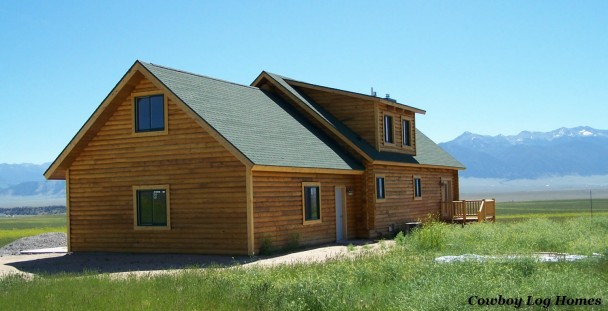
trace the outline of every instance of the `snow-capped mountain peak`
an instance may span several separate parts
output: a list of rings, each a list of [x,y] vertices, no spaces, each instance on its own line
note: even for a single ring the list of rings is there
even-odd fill
[[[516,135],[505,136],[501,135],[493,136],[484,136],[467,132],[452,141],[439,144],[454,156],[467,167],[461,176],[503,178],[526,178],[531,179],[546,176],[555,176],[578,175],[584,176],[608,174],[608,130],[600,130],[585,126],[570,128],[561,128],[547,132],[541,132],[523,131]]]

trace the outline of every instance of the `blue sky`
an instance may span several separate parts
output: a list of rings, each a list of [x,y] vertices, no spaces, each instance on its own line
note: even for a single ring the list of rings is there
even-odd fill
[[[41,163],[54,160],[136,59],[245,84],[249,84],[263,70],[314,83],[367,94],[373,86],[379,96],[388,93],[400,102],[426,110],[427,114],[417,118],[417,127],[437,142],[449,141],[465,131],[488,135],[516,134],[522,130],[543,131],[582,125],[608,130],[608,1],[511,1],[231,1],[153,1],[103,1],[3,1],[0,5],[0,105],[0,163]]]

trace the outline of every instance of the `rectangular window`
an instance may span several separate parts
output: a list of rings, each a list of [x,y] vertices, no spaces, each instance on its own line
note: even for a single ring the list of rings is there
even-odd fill
[[[159,186],[133,186],[134,194],[135,226],[140,228],[144,227],[169,228],[169,199],[168,186],[164,185]]]
[[[304,222],[319,221],[321,220],[321,208],[320,187],[320,183],[302,183],[303,191],[303,206]]]
[[[402,142],[403,146],[411,146],[411,136],[410,121],[408,120],[402,120]]]
[[[393,117],[385,114],[384,117],[384,139],[385,143],[394,143],[393,132]]]
[[[385,189],[385,180],[384,176],[376,176],[376,200],[382,200],[386,198]]]
[[[415,176],[413,177],[414,189],[414,198],[417,199],[423,198],[422,197],[422,191],[421,178],[417,176]]]
[[[139,97],[135,98],[135,125],[136,132],[140,132],[163,131],[165,128],[165,118],[164,95],[154,95],[152,96]]]

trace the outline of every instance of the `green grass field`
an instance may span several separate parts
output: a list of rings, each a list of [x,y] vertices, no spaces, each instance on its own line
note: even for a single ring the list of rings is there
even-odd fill
[[[5,217],[0,217],[0,247],[8,244],[20,238],[50,232],[66,232],[66,215],[41,215],[39,216],[27,216]]]
[[[591,215],[591,204],[589,200],[556,200],[552,201],[541,201],[519,202],[498,202],[496,207],[497,221],[504,220],[546,217],[554,218],[567,217],[584,216]],[[608,215],[608,199],[593,199],[593,215]]]
[[[471,224],[463,227],[441,223],[430,223],[406,236],[398,236],[394,247],[385,246],[385,253],[369,251],[353,259],[338,259],[320,263],[286,265],[270,268],[250,267],[191,269],[172,275],[138,278],[114,279],[107,275],[63,275],[43,276],[28,280],[16,276],[0,279],[0,310],[81,310],[85,309],[106,310],[370,310],[513,310],[515,306],[471,306],[468,301],[474,296],[491,298],[502,297],[524,299],[523,310],[547,310],[543,305],[525,305],[530,295],[541,304],[548,303],[551,310],[605,310],[608,300],[608,216],[592,217],[579,217],[557,221],[539,218],[516,222]],[[588,255],[599,253],[604,255],[575,262],[542,263],[527,259],[480,262],[436,263],[433,258],[442,255],[478,254],[492,255],[527,254],[547,251]],[[557,296],[600,300],[601,305],[583,306],[557,306]]]
[[[523,310],[547,310],[543,304],[548,303],[550,310],[607,310],[608,301],[608,200],[595,200],[593,217],[586,211],[589,201],[564,201],[501,203],[497,206],[498,221],[494,223],[476,223],[464,226],[430,222],[406,236],[398,236],[394,247],[385,246],[383,253],[370,251],[351,259],[335,259],[324,263],[294,264],[269,268],[249,267],[190,269],[172,275],[138,278],[115,279],[107,275],[45,275],[29,280],[16,276],[0,278],[0,310],[80,310],[84,309],[107,310],[333,310],[465,310],[472,309],[513,310],[515,306],[470,306],[469,301],[472,296],[492,298],[523,298]],[[489,255],[533,254],[539,252],[557,252],[592,256],[587,259],[575,262],[543,263],[528,259],[475,262],[438,263],[433,260],[438,256],[470,254]],[[65,216],[40,216],[0,219],[0,239],[8,233],[29,234],[31,230],[65,229]],[[591,299],[601,303],[586,306],[556,305],[558,296]],[[526,306],[528,296],[540,304]]]

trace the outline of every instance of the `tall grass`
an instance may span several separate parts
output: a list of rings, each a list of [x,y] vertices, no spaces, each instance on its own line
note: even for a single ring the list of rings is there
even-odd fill
[[[24,216],[0,218],[0,247],[4,246],[20,238],[50,232],[66,232],[66,215],[42,215],[40,216]]]
[[[144,278],[115,279],[110,277],[61,275],[37,277],[31,282],[14,276],[0,280],[0,309],[52,309],[73,310],[78,309],[193,310],[469,310],[468,298],[474,295],[481,297],[528,297],[551,298],[554,302],[557,296],[602,298],[603,306],[586,306],[584,310],[600,310],[608,305],[608,217],[580,218],[562,221],[540,220],[536,219],[517,223],[476,224],[464,227],[431,222],[407,236],[400,236],[394,246],[383,252],[366,251],[355,259],[343,258],[321,263],[286,265],[272,268],[250,267],[195,269],[173,275]],[[603,253],[603,257],[594,257],[578,262],[540,263],[529,260],[446,263],[437,263],[433,260],[437,255],[470,253],[485,254],[523,254],[541,251],[554,251],[584,254]],[[558,310],[569,310],[573,308],[551,307]],[[437,236],[444,237],[438,242],[434,241]],[[512,310],[513,306],[501,308]]]
[[[490,255],[507,253],[512,254],[539,252],[571,252],[579,254],[590,255],[595,252],[608,251],[608,216],[600,217],[580,217],[567,220],[553,220],[545,218],[533,218],[526,221],[501,223],[473,223],[460,228],[460,225],[452,225],[436,222],[432,222],[415,234],[408,236],[405,244],[408,249],[418,253],[431,251],[435,253],[454,254],[473,253]]]

